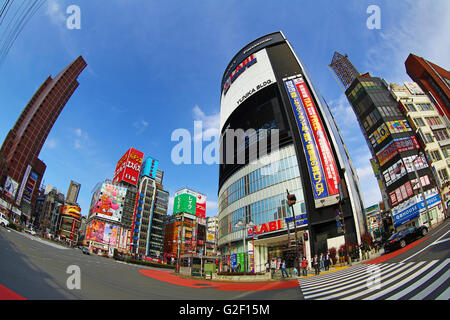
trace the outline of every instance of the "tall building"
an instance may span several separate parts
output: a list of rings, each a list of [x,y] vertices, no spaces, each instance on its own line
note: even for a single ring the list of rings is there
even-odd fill
[[[438,110],[441,116],[443,116],[448,127],[450,126],[450,72],[431,62],[421,57],[419,57],[413,54],[410,54],[405,62],[406,71],[413,81],[417,83],[428,96]]]
[[[25,107],[14,126],[9,132],[0,149],[3,161],[0,165],[0,185],[14,192],[2,192],[1,198],[15,208],[10,208],[14,212],[23,213],[27,218],[31,217],[31,213],[46,166],[38,157],[44,143],[57,118],[67,102],[79,85],[77,78],[87,64],[84,59],[80,56],[53,78],[49,76],[40,87]]]
[[[221,137],[220,158],[224,160],[219,169],[218,246],[224,260],[232,266],[242,261],[241,266],[251,272],[265,271],[266,262],[285,259],[288,266],[295,265],[295,258],[302,254],[309,258],[313,255],[344,244],[346,237],[348,243],[360,244],[361,235],[366,232],[363,216],[363,205],[349,158],[326,103],[311,80],[290,44],[280,31],[259,38],[245,46],[233,57],[225,70],[221,85],[221,100],[220,123]],[[337,224],[335,215],[343,212],[346,234]],[[292,211],[286,200],[287,190],[297,198]],[[289,245],[297,229],[298,247]],[[295,213],[296,227],[291,213]]]
[[[154,258],[162,258],[164,253],[163,249],[164,233],[165,229],[164,224],[164,220],[167,213],[169,194],[167,191],[163,190],[162,179],[157,179],[158,161],[149,157],[144,162],[141,171],[138,186],[138,198],[133,219],[132,232],[131,251],[142,256],[148,256]]]
[[[66,196],[66,202],[73,204],[76,204],[78,199],[79,191],[80,193],[81,184],[72,180],[71,181]]]
[[[419,225],[427,221],[428,213],[423,209],[424,201],[415,191],[422,185],[430,208],[435,206],[439,208],[440,200],[435,184],[430,178],[432,174],[422,147],[419,143],[414,131],[406,117],[402,112],[396,99],[383,79],[372,77],[368,73],[355,77],[345,92],[355,114],[370,151],[376,163],[372,164],[381,173],[383,189],[384,202],[390,209],[393,221],[393,227],[399,229],[413,225]],[[339,69],[335,72],[340,77]]]
[[[34,208],[33,214],[34,220],[34,227],[42,232],[43,235],[47,235],[50,234],[54,236],[57,232],[60,213],[61,208],[64,206],[65,200],[64,194],[63,194],[54,188],[51,188],[43,197],[39,197]]]
[[[212,217],[207,217],[206,220],[206,237],[205,254],[208,256],[216,256],[217,254],[217,238],[218,222],[218,218],[219,217],[216,216]]]
[[[405,114],[425,152],[433,174],[431,178],[435,181],[440,192],[441,199],[443,199],[444,211],[432,210],[431,215],[436,222],[444,219],[444,212],[446,212],[447,203],[450,199],[450,174],[449,170],[450,164],[450,127],[446,126],[446,123],[438,108],[421,89],[415,82],[406,82],[402,85],[394,84],[390,84],[390,90],[399,103],[401,111]]]

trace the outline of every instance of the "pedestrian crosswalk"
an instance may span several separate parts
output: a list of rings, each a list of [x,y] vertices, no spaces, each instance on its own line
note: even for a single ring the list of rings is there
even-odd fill
[[[401,263],[362,264],[338,271],[312,277],[299,278],[299,285],[305,299],[310,300],[353,300],[357,299],[368,300],[378,299],[383,300],[422,300],[426,299],[441,300],[450,300],[450,272],[449,268],[450,258],[443,260],[439,260]]]

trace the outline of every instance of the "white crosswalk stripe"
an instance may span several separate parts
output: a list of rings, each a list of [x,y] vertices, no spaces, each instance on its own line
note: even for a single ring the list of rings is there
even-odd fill
[[[449,284],[450,286],[450,272],[449,267],[450,259],[441,260],[414,262],[386,263],[376,264],[363,264],[330,273],[312,277],[302,278],[298,280],[301,290],[305,299],[334,299],[349,300],[360,299],[371,300],[380,299],[387,300],[410,299],[414,300],[431,299],[448,300],[450,295]]]

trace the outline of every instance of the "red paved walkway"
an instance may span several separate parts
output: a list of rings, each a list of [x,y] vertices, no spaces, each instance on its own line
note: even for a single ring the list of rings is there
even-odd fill
[[[17,294],[11,290],[0,284],[0,300],[26,300],[26,299],[18,294]]]
[[[363,263],[365,264],[376,264],[384,262],[393,258],[407,251],[429,238],[430,237],[426,237],[412,243],[408,245],[402,249],[397,250],[387,254],[385,254],[377,258],[376,258]]]
[[[294,280],[275,282],[244,283],[237,283],[233,282],[227,283],[189,279],[183,278],[176,275],[171,271],[159,270],[143,269],[138,272],[154,279],[173,284],[193,288],[214,288],[218,290],[231,291],[259,291],[281,289],[297,287],[299,286],[298,281]]]

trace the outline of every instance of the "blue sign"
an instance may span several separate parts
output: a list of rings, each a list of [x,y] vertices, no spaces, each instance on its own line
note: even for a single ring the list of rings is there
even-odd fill
[[[299,130],[308,167],[312,184],[313,194],[315,199],[320,199],[328,197],[329,194],[322,163],[318,149],[314,139],[314,134],[311,128],[311,125],[308,119],[304,105],[301,101],[299,93],[292,79],[285,82],[286,89],[289,96]]]
[[[231,266],[232,268],[236,268],[237,266],[237,254],[231,254]]]
[[[147,176],[154,179],[156,176],[157,170],[159,165],[159,161],[154,159],[150,157],[148,157],[144,162],[142,171],[142,175]]]
[[[304,225],[308,223],[307,216],[306,214],[302,214],[295,217],[296,222],[296,226],[300,226]],[[287,217],[289,218],[285,218],[286,225],[294,221],[293,217]]]
[[[419,218],[421,212],[426,210],[425,204],[423,199],[418,203],[415,197],[410,200],[397,207],[399,209],[392,209],[393,213],[394,227],[396,228],[406,223],[415,219]],[[426,201],[429,208],[435,205],[440,202],[440,198],[438,194],[432,194]]]

